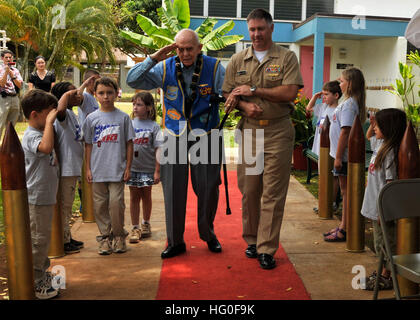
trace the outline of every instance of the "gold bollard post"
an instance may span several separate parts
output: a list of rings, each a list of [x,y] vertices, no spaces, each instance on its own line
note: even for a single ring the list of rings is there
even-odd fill
[[[89,184],[86,178],[85,169],[85,163],[86,159],[84,158],[82,169],[82,174],[81,178],[82,184],[82,214],[83,222],[90,223],[94,223],[95,221],[94,211],[93,204],[93,195],[92,184]]]
[[[57,194],[57,201],[54,210],[52,222],[51,235],[50,245],[48,255],[50,259],[63,257],[65,255],[64,248],[64,232],[63,227],[61,207],[60,190],[61,186],[60,185]]]
[[[8,277],[9,296],[11,300],[22,300],[35,299],[33,264],[30,223],[25,167],[24,153],[17,134],[11,122],[9,121],[0,151],[0,160],[4,216],[6,240],[6,250]]]
[[[363,252],[365,245],[365,237],[364,218],[361,213],[365,188],[365,138],[359,115],[355,119],[349,135],[348,150],[348,166],[347,189],[347,233],[346,250],[350,252]]]
[[[411,122],[409,122],[400,146],[398,157],[398,178],[401,179],[420,178],[420,160],[419,147],[415,133]],[[418,253],[419,222],[415,217],[397,220],[397,254],[403,254]],[[401,296],[408,296],[417,294],[419,285],[406,279],[398,276]]]
[[[329,130],[330,126],[330,122],[327,116],[322,126],[320,141],[319,168],[319,198],[318,209],[319,207],[318,217],[321,219],[332,219],[333,215],[332,203],[333,201],[333,176],[332,172],[333,166],[333,158],[329,155],[330,149]]]

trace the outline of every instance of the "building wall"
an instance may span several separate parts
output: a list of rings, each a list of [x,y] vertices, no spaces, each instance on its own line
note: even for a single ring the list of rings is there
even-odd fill
[[[407,41],[402,37],[384,38],[360,40],[351,40],[325,39],[325,46],[331,48],[330,81],[334,80],[340,77],[342,69],[337,68],[337,64],[351,64],[355,67],[361,69],[364,75],[366,84],[368,88],[366,92],[367,98],[366,103],[369,108],[379,108],[402,107],[399,99],[392,94],[386,91],[384,87],[390,87],[390,83],[395,83],[395,79],[399,77],[398,61],[406,62],[405,56]],[[420,84],[420,70],[414,66],[413,71],[415,74]],[[299,42],[299,45],[313,45],[312,39]],[[345,57],[339,54],[345,50]]]
[[[407,42],[403,37],[398,38],[388,38],[365,40],[360,41],[361,45],[360,55],[361,59],[361,63],[360,67],[364,74],[367,88],[368,86],[366,103],[368,107],[382,108],[401,107],[400,101],[392,94],[384,89],[390,86],[398,76],[399,72],[398,63],[400,61],[405,62],[405,55]]]
[[[420,7],[420,3],[419,0],[398,0],[400,1],[390,0],[335,0],[334,13],[339,14],[358,14],[372,16],[394,17],[407,18],[411,18],[414,14]]]
[[[331,47],[330,77],[330,81],[337,79],[340,75],[342,70],[337,68],[337,64],[353,64],[354,67],[360,68],[360,49],[361,43],[357,40],[347,40],[329,39],[325,39],[325,47]],[[299,45],[306,45],[313,46],[313,40],[312,39],[308,40],[299,42]],[[340,57],[340,49],[346,49],[346,57]]]
[[[131,67],[128,66],[124,64],[120,64],[120,85],[123,93],[134,93],[135,91],[136,90],[130,87],[126,84],[127,74]]]

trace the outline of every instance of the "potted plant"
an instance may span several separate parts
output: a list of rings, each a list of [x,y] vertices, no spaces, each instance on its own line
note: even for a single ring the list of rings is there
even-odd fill
[[[416,85],[415,77],[412,72],[413,67],[399,61],[399,71],[401,79],[395,79],[395,85],[391,83],[392,90],[386,90],[399,97],[403,104],[404,109],[407,117],[407,120],[412,122],[413,127],[419,140],[420,136],[420,129],[419,131],[420,123],[420,105],[419,100],[420,94],[419,85]],[[411,52],[407,55],[408,59],[418,67],[420,67],[420,56],[417,50],[415,52]]]
[[[310,114],[306,111],[306,107],[310,100],[303,95],[299,89],[298,95],[294,102],[294,110],[291,117],[293,125],[295,129],[295,139],[293,157],[293,165],[295,169],[300,170],[307,170],[307,163],[305,158],[303,155],[303,149],[308,147],[308,141],[314,133],[312,125],[312,118]]]

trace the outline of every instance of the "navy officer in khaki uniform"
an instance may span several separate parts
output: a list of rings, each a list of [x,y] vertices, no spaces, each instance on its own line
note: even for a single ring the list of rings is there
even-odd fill
[[[261,267],[265,269],[273,269],[276,265],[274,255],[279,246],[279,240],[284,208],[290,177],[291,162],[295,133],[290,117],[293,106],[291,102],[296,98],[299,88],[304,87],[296,55],[291,51],[273,43],[272,38],[274,27],[271,15],[263,9],[255,9],[246,18],[252,46],[234,55],[227,67],[224,82],[222,89],[227,100],[225,104],[228,112],[235,108],[240,109],[243,116],[237,127],[242,131],[239,153],[240,162],[237,169],[239,188],[242,194],[243,237],[248,245],[245,253],[248,258],[258,258]],[[252,151],[254,155],[261,147],[260,155],[264,167],[259,171],[253,173],[252,168],[258,166],[258,162],[253,164],[246,163],[246,153]],[[247,143],[243,136],[245,131],[252,132],[252,143]],[[258,140],[258,129],[263,129],[263,141]]]

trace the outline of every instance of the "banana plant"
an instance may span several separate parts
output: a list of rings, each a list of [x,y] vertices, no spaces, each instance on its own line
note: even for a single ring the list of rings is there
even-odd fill
[[[181,30],[190,26],[190,13],[188,0],[174,0],[173,3],[169,0],[164,0],[165,8],[158,8],[157,13],[163,26],[159,26],[150,19],[143,15],[139,14],[136,19],[139,26],[146,35],[143,35],[127,30],[120,31],[120,36],[132,42],[141,47],[153,50],[157,50],[169,44],[173,43],[176,34]],[[234,28],[234,22],[231,20],[214,30],[214,27],[218,21],[213,18],[206,18],[200,26],[195,30],[198,35],[204,51],[213,50],[220,50],[227,46],[235,43],[241,40],[244,36],[234,35],[225,35]]]
[[[415,101],[420,97],[420,89],[415,95],[415,88],[420,86],[416,85],[415,78],[412,72],[413,67],[399,61],[399,71],[401,79],[396,79],[395,84],[391,84],[392,90],[386,90],[389,92],[397,96],[402,102],[408,121],[411,121],[416,133],[419,131],[420,123],[420,103]],[[417,50],[416,52],[412,52],[408,55],[408,59],[413,63],[419,67],[420,67],[420,56]]]

